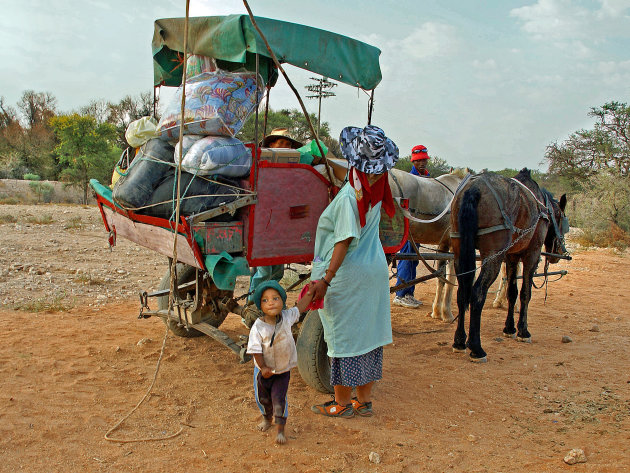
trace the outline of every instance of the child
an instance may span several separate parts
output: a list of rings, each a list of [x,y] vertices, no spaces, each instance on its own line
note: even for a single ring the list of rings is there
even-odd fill
[[[258,430],[265,431],[271,427],[272,416],[277,426],[276,444],[286,444],[284,432],[287,414],[286,396],[290,377],[290,370],[297,365],[297,352],[291,329],[291,326],[299,320],[300,313],[305,311],[312,299],[311,291],[301,298],[293,308],[286,309],[286,292],[276,280],[270,280],[260,284],[254,293],[253,300],[264,315],[255,321],[250,331],[247,353],[252,354],[255,360],[254,377],[254,387],[257,404],[263,415],[263,420],[258,426]]]

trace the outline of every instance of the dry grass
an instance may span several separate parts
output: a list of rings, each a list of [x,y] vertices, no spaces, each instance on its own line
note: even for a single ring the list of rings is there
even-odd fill
[[[65,312],[71,310],[75,305],[75,300],[68,300],[65,293],[55,293],[52,298],[48,297],[40,298],[19,304],[14,304],[13,309],[22,311],[35,313],[40,312]]]
[[[42,225],[55,223],[51,215],[49,214],[44,214],[42,215],[32,216],[28,216],[26,219],[26,223]]]
[[[9,214],[5,214],[7,215],[0,215],[0,224],[4,224],[15,223],[17,222],[17,217],[14,216]]]

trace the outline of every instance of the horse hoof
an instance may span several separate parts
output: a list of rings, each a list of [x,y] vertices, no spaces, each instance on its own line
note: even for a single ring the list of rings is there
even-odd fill
[[[516,333],[511,333],[513,334],[505,333],[504,331],[503,336],[503,337],[508,338],[515,339],[516,337]]]
[[[463,349],[452,347],[452,351],[455,353],[466,353],[466,349],[465,348]]]
[[[485,357],[477,358],[470,357],[471,362],[476,363],[486,363],[487,361],[487,356],[483,356]]]
[[[522,337],[516,337],[517,341],[525,343],[532,343],[532,341],[531,337],[524,338]]]

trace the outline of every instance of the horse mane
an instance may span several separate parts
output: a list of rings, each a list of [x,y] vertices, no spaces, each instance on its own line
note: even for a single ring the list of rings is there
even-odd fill
[[[526,185],[530,183],[530,187],[532,190],[536,189],[544,195],[546,194],[553,198],[550,192],[545,189],[540,187],[537,182],[533,179],[531,175],[531,171],[527,168],[522,168],[517,174],[514,178],[515,179]]]

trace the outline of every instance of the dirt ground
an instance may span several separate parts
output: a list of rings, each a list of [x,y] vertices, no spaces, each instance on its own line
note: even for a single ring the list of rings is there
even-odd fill
[[[393,344],[385,348],[384,379],[375,386],[373,418],[329,419],[311,413],[310,406],[329,399],[306,385],[294,369],[289,394],[288,444],[275,446],[273,430],[263,434],[254,429],[259,417],[253,398],[252,364],[239,364],[234,354],[208,337],[189,339],[167,336],[157,377],[156,370],[166,329],[159,319],[138,319],[138,290],[155,289],[167,265],[163,257],[120,240],[112,253],[96,207],[53,205],[0,205],[0,319],[5,330],[0,333],[0,471],[61,472],[181,471],[246,472],[555,472],[559,471],[614,472],[630,471],[630,355],[626,349],[630,327],[628,312],[630,257],[607,250],[574,249],[574,261],[561,263],[553,269],[568,269],[568,275],[545,290],[534,290],[528,322],[534,343],[525,344],[500,337],[506,311],[492,308],[490,299],[482,318],[482,340],[489,357],[486,364],[472,364],[466,356],[450,351],[455,326],[428,317],[434,284],[419,284],[415,294],[425,305],[416,310],[392,306]],[[108,442],[103,436],[138,404],[156,376],[149,398],[110,437],[128,440],[175,436],[167,440],[135,442]],[[221,328],[234,337],[247,331],[237,316],[229,315]],[[587,462],[570,466],[562,460],[574,448],[584,449]],[[244,292],[245,284],[241,281],[236,294]]]

